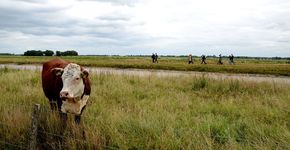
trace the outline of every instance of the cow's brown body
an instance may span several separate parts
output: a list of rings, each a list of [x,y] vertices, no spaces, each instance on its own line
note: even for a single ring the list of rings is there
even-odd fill
[[[65,68],[70,62],[60,59],[53,59],[43,64],[42,77],[42,85],[45,96],[49,99],[51,106],[52,109],[56,110],[60,110],[62,105],[62,100],[60,97],[60,91],[62,90],[63,84],[61,77],[62,76],[57,76],[53,71],[54,68]],[[83,78],[83,82],[85,86],[83,95],[90,95],[91,89],[89,78]],[[83,68],[80,69],[83,70]]]
[[[45,96],[49,99],[52,109],[56,109],[56,103],[59,110],[60,109],[62,102],[60,98],[59,94],[62,88],[63,84],[61,78],[61,77],[54,75],[52,71],[55,68],[64,68],[69,62],[59,59],[54,59],[43,64],[42,77],[42,85]]]

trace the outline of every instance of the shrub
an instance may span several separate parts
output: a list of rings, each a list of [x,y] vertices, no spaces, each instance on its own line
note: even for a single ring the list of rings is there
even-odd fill
[[[61,55],[62,56],[78,56],[78,53],[77,52],[73,50],[69,50],[69,51],[62,52]]]
[[[212,124],[210,128],[210,131],[211,137],[215,142],[220,144],[224,144],[229,141],[230,135],[230,131],[227,125],[227,123],[223,122],[217,122],[213,124]]]
[[[29,50],[25,52],[24,51],[24,56],[43,56],[44,53],[40,50]]]
[[[203,88],[207,87],[208,83],[207,79],[203,76],[204,77],[198,78],[197,79],[193,84],[192,86],[192,90],[196,90],[205,89]]]
[[[60,51],[56,51],[56,56],[61,56],[61,52]]]
[[[51,50],[47,50],[42,53],[46,56],[53,56],[54,54],[55,53]]]

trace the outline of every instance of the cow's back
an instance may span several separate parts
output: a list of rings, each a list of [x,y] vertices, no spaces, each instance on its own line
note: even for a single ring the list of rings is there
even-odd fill
[[[54,100],[56,101],[59,97],[59,93],[63,85],[62,86],[62,82],[61,77],[54,76],[56,75],[52,73],[52,69],[57,68],[64,68],[69,62],[66,61],[61,59],[53,59],[43,64],[42,73],[42,84],[43,90],[46,96],[49,100]]]

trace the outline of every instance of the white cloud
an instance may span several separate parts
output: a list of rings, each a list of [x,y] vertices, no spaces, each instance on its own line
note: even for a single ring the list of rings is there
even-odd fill
[[[290,56],[290,6],[289,0],[170,0],[140,0],[136,1],[128,0],[44,0],[40,1],[32,0],[2,0],[0,3],[0,34],[0,52],[5,52],[22,53],[27,49],[76,49],[82,54],[149,54],[153,51],[162,54],[175,54],[180,55],[191,53],[197,55],[206,54],[210,55],[222,53],[226,55],[232,53],[239,55],[264,56]]]

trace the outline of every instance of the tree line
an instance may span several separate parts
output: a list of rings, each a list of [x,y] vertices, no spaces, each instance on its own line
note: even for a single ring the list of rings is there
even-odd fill
[[[74,50],[70,50],[62,52],[60,51],[56,51],[56,53],[53,52],[55,51],[49,50],[44,50],[46,51],[38,50],[26,50],[28,51],[24,52],[24,56],[55,56],[53,55],[58,56],[78,56],[78,52]]]

